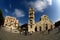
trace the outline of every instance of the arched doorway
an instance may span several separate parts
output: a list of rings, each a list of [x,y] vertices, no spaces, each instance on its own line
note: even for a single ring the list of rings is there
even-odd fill
[[[46,30],[48,30],[48,25],[46,23]]]
[[[54,26],[51,25],[51,31],[53,28],[52,27]]]
[[[41,30],[41,25],[39,28],[40,32]]]
[[[37,25],[35,28],[35,31],[37,31]]]

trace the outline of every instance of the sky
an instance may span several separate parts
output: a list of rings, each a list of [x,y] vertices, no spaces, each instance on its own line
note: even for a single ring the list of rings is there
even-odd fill
[[[22,24],[28,23],[28,19],[29,9],[30,5],[34,8],[35,14],[35,22],[38,22],[41,16],[45,14],[46,15],[48,16],[50,20],[54,23],[59,20],[60,20],[60,0],[0,0],[0,10],[1,8],[3,13],[4,19],[7,15],[8,16],[16,17],[19,21],[19,25],[24,25]]]

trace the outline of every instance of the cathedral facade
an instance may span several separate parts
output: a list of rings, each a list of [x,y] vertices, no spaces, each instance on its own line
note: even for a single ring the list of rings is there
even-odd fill
[[[42,15],[40,21],[35,24],[35,29],[34,27],[35,31],[43,31],[47,30],[54,29],[55,26],[54,25],[50,19],[49,19],[47,15],[43,15],[43,17]]]
[[[34,10],[31,6],[29,9],[29,13],[28,22],[28,32],[32,32],[39,31],[43,31],[51,29],[54,29],[55,26],[54,25],[50,19],[49,19],[47,15],[42,15],[40,21],[36,23],[35,22]]]

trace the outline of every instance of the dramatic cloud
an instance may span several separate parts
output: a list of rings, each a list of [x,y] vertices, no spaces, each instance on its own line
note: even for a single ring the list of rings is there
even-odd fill
[[[8,11],[9,10],[5,9],[5,12],[8,13]]]
[[[34,3],[34,7],[39,11],[40,11],[45,8],[46,8],[46,3],[42,1],[39,0]]]
[[[52,5],[52,0],[47,0],[48,4],[48,5]]]
[[[51,6],[52,4],[52,0],[38,0],[34,2],[30,2],[30,3],[35,9],[39,11],[44,11],[42,10],[48,7],[46,6]]]
[[[23,11],[18,9],[14,9],[16,10],[13,12],[17,17],[24,17],[25,16]]]

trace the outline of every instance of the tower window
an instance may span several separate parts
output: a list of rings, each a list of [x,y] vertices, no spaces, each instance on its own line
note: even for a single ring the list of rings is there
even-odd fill
[[[32,25],[29,26],[32,28]]]
[[[29,17],[29,19],[33,19],[33,17]]]
[[[32,21],[31,19],[30,21]]]
[[[32,15],[32,13],[29,14]]]
[[[32,21],[29,23],[32,24]]]

